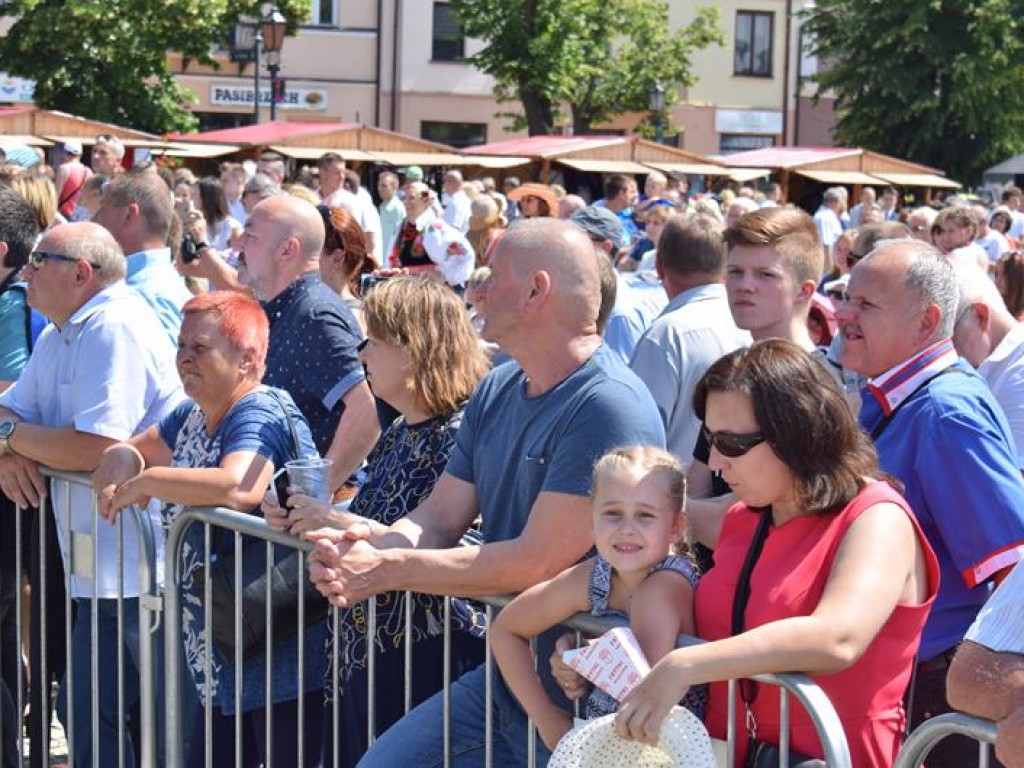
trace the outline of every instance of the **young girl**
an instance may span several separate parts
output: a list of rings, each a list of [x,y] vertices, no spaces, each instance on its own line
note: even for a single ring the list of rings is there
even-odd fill
[[[685,527],[685,478],[678,461],[668,452],[649,445],[616,449],[604,455],[595,465],[592,484],[592,526],[597,555],[522,593],[500,613],[491,630],[492,646],[506,684],[533,720],[545,745],[551,750],[574,723],[571,715],[553,702],[542,687],[529,646],[529,640],[584,610],[596,615],[617,615],[631,618],[631,628],[651,666],[675,647],[678,634],[694,635],[693,598],[697,580],[696,570],[688,557],[672,556],[673,545],[682,540]],[[585,705],[588,719],[616,711],[618,702],[595,687]],[[630,606],[631,597],[639,586],[656,572],[660,574],[651,584],[658,598],[643,605]],[[702,695],[694,691],[684,703],[701,717]]]

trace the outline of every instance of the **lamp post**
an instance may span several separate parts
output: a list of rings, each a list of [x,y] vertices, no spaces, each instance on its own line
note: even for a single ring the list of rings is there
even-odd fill
[[[254,124],[259,124],[260,118],[260,70],[261,66],[260,59],[260,49],[263,43],[263,39],[260,26],[255,24],[254,49],[254,116]]]
[[[277,78],[280,67],[280,52],[282,47],[286,29],[287,21],[276,7],[272,7],[261,21],[257,39],[262,39],[263,50],[267,55],[267,62],[271,85],[270,116],[272,121],[276,119],[277,87]],[[259,93],[257,85],[257,109],[258,111]],[[257,79],[259,70],[259,63],[257,58]]]
[[[663,137],[663,114],[665,106],[665,90],[660,83],[656,83],[648,90],[649,104],[649,110],[654,114],[655,134],[655,139],[657,143],[662,143]]]

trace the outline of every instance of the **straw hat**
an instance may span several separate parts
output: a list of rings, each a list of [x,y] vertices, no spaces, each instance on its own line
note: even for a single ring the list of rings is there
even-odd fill
[[[536,183],[526,183],[511,191],[507,194],[509,198],[519,203],[526,197],[535,197],[540,199],[547,203],[549,210],[549,215],[554,218],[558,213],[559,199],[552,188],[550,186]]]
[[[548,768],[716,768],[716,762],[709,737],[705,728],[698,718],[686,709],[675,707],[663,723],[659,743],[656,747],[619,738],[613,728],[614,714],[588,721],[567,734],[558,744],[548,764]]]

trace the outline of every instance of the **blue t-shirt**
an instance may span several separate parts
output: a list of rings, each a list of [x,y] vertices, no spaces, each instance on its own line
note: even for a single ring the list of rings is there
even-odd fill
[[[277,390],[275,397],[262,387],[239,399],[223,418],[213,435],[206,435],[206,418],[190,399],[185,401],[157,425],[160,437],[173,452],[172,466],[194,468],[217,467],[228,454],[251,451],[270,460],[277,469],[293,458],[316,456],[308,426],[287,392]],[[182,623],[186,660],[201,696],[205,687],[205,614],[200,581],[195,578],[203,563],[204,543],[203,526],[194,523],[188,530],[182,552]],[[294,700],[298,694],[296,675],[298,648],[297,635],[273,643],[273,702]],[[305,629],[305,691],[320,688],[328,660],[322,650],[326,641],[326,619]],[[212,655],[212,702],[225,714],[234,713],[235,669],[231,660],[224,660],[214,648]],[[243,663],[242,707],[245,711],[263,707],[265,702],[265,656],[261,652]],[[265,545],[260,541],[247,539],[245,559],[248,566],[250,556],[265,560]],[[214,529],[213,558],[222,546],[233,547],[232,534],[220,534]],[[163,504],[164,523],[169,524],[183,508],[178,504]],[[275,556],[279,562],[290,553],[285,547],[275,547]],[[299,443],[297,451],[288,419],[294,427]]]
[[[287,390],[309,423],[315,444],[321,455],[326,455],[344,410],[343,396],[364,378],[363,368],[356,349],[362,338],[362,332],[352,312],[332,289],[322,282],[318,272],[309,272],[297,279],[275,298],[263,305],[271,325],[264,384]]]
[[[469,402],[447,473],[474,484],[481,514],[484,541],[499,542],[520,536],[538,495],[544,491],[587,496],[594,462],[613,447],[643,444],[665,447],[665,433],[655,404],[644,384],[603,344],[583,365],[547,392],[535,397],[526,395],[526,374],[514,360],[491,371],[480,384]]]
[[[923,633],[920,658],[927,661],[959,644],[989,594],[988,578],[998,570],[1021,559],[1024,548],[1024,486],[1005,417],[984,382],[962,359],[953,365],[961,371],[935,377],[897,412],[875,443],[882,468],[904,483],[904,495],[937,556],[941,574],[939,591]],[[869,433],[884,418],[880,404],[866,387],[862,392],[861,423]]]
[[[586,496],[589,492],[594,461],[612,448],[631,445],[652,445],[665,448],[665,434],[658,411],[647,388],[615,353],[602,344],[585,363],[550,390],[538,396],[527,396],[525,373],[515,360],[497,367],[484,378],[470,400],[447,471],[455,477],[474,484],[481,516],[483,541],[498,542],[516,538],[523,532],[533,505],[541,491]],[[561,630],[556,628],[538,637],[538,658],[548,659]],[[565,700],[546,663],[538,670],[543,684],[555,701]]]

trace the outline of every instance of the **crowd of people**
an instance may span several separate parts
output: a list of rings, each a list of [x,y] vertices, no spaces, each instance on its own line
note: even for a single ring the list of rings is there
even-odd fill
[[[651,172],[644,181],[610,173],[596,202],[549,184],[425,173],[417,166],[376,176],[376,200],[337,153],[287,176],[287,161],[271,152],[203,178],[146,161],[124,169],[125,148],[114,137],[97,137],[85,165],[81,143],[58,144],[53,169],[32,153],[0,168],[0,667],[4,765],[13,765],[19,698],[29,701],[30,764],[41,767],[51,683],[60,684],[55,714],[72,734],[75,764],[138,762],[139,649],[137,524],[165,532],[187,507],[224,507],[264,517],[271,529],[311,541],[308,578],[315,589],[300,633],[296,616],[274,616],[271,638],[218,637],[219,565],[237,558],[246,588],[261,578],[267,550],[189,528],[181,546],[182,623],[180,700],[187,765],[238,764],[381,766],[442,764],[446,710],[454,765],[481,766],[490,742],[496,767],[526,765],[528,721],[538,726],[538,766],[572,727],[571,700],[584,698],[588,718],[612,713],[621,738],[653,743],[672,706],[683,703],[720,739],[730,727],[726,680],[803,671],[828,694],[842,722],[856,768],[891,767],[908,730],[953,707],[999,722],[997,756],[1007,766],[1024,765],[1024,570],[1014,568],[1024,554],[1024,293],[1024,193],[1011,186],[994,208],[951,197],[939,206],[901,207],[898,190],[865,188],[850,210],[846,188],[823,189],[814,215],[786,203],[778,184],[689,196],[684,181]],[[578,611],[627,620],[654,669],[621,704],[591,687],[560,659],[573,640],[560,625]],[[777,689],[743,682],[734,715],[740,761],[760,759],[781,739]],[[273,481],[289,461],[324,458],[328,499]],[[819,759],[824,750],[806,713],[790,715],[792,752]],[[976,744],[949,738],[929,756],[929,767],[975,765]],[[92,474],[93,488],[55,483],[48,510],[42,467]],[[32,584],[29,639],[16,637],[14,597],[26,578]],[[494,644],[493,739],[486,737],[485,633]],[[519,593],[489,627],[475,597]],[[412,710],[402,695],[407,641],[413,658]],[[454,683],[445,702],[442,657],[448,645]],[[95,551],[91,571],[79,567],[83,541]],[[369,654],[376,654],[376,693],[368,695]],[[444,639],[445,596],[451,597],[452,638]],[[679,633],[708,642],[676,649]],[[380,737],[366,738],[371,706]],[[374,625],[363,601],[378,598]],[[17,542],[14,507],[25,509]]]

